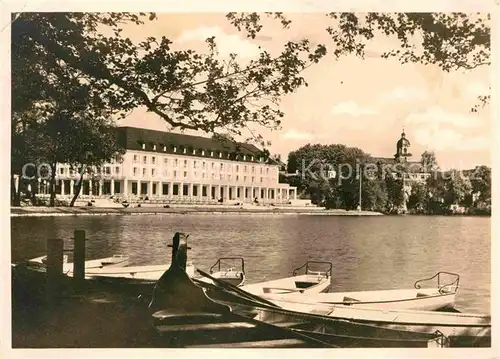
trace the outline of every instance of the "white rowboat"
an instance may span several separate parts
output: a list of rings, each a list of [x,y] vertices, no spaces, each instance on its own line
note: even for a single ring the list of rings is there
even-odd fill
[[[103,258],[92,260],[85,261],[85,272],[92,270],[100,268],[110,268],[123,267],[129,264],[129,257],[130,256],[126,255],[117,254],[110,257]],[[28,267],[35,269],[39,269],[43,270],[46,268],[46,264],[47,256],[41,256],[36,258],[30,259],[27,262]],[[63,273],[73,276],[72,275],[74,263],[68,263],[68,256],[64,254],[63,259]]]
[[[357,308],[400,309],[421,310],[432,311],[444,309],[454,309],[455,298],[458,287],[458,275],[453,274],[456,278],[452,283],[444,286],[440,285],[436,288],[418,288],[420,281],[416,282],[416,289],[386,290],[346,292],[314,293],[305,295],[304,293],[293,293],[284,295],[278,294],[263,294],[262,297],[272,301],[276,300],[278,301],[285,300],[290,303],[320,304],[350,306]],[[439,278],[438,282],[442,283],[441,275],[445,272],[440,272],[430,279]]]
[[[309,261],[293,271],[293,276],[285,278],[274,280],[245,285],[240,288],[252,294],[260,296],[270,294],[281,294],[292,295],[292,293],[306,294],[308,295],[322,293],[328,291],[331,285],[331,281],[332,263],[328,262]],[[330,267],[325,271],[314,271],[310,270],[310,265],[317,265],[319,264],[327,265]],[[297,275],[299,271],[305,267],[305,274]]]

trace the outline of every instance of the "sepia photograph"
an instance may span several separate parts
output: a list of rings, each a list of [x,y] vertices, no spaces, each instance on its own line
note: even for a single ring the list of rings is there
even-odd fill
[[[493,281],[492,182],[494,122],[492,34],[495,30],[492,12],[470,6],[470,11],[309,11],[209,11],[192,9],[145,12],[58,10],[33,11],[21,8],[9,13],[10,21],[2,25],[10,38],[8,61],[9,93],[10,134],[4,141],[10,148],[8,242],[10,314],[4,325],[12,334],[6,346],[15,349],[192,349],[256,348],[391,349],[420,349],[422,357],[445,357],[451,348],[491,350],[480,355],[492,356]]]

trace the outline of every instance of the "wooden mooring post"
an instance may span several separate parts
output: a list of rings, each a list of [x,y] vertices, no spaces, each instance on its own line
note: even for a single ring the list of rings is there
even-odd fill
[[[49,302],[53,302],[57,300],[60,296],[62,288],[63,266],[63,260],[64,242],[62,239],[52,238],[47,241],[47,259],[46,266],[47,270],[46,287],[46,298]]]
[[[74,237],[73,260],[74,264],[73,269],[73,278],[75,285],[76,289],[80,288],[85,282],[85,268],[86,246],[86,232],[83,230],[74,230]]]

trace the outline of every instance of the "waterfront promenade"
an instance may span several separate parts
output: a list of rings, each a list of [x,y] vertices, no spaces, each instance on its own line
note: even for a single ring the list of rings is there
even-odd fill
[[[126,208],[85,207],[11,207],[11,216],[69,216],[102,215],[118,215],[163,214],[193,214],[228,213],[259,214],[264,213],[287,214],[301,214],[305,215],[309,214],[320,215],[343,216],[365,216],[382,215],[381,213],[368,211],[348,211],[339,209],[327,210],[321,207],[315,207],[311,206],[305,207],[252,206],[220,205],[171,205],[167,208],[158,206],[148,205],[144,205],[140,207]]]

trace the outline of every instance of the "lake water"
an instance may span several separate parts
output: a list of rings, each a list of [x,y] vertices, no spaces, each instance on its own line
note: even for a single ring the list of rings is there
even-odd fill
[[[309,260],[333,262],[332,291],[344,291],[412,288],[415,280],[430,277],[439,271],[448,271],[460,274],[460,287],[457,297],[457,307],[462,311],[490,313],[490,240],[490,217],[387,216],[368,217],[258,214],[205,214],[175,215],[161,215],[54,217],[12,217],[12,261],[45,255],[45,242],[47,238],[63,238],[67,247],[72,245],[71,239],[74,229],[85,229],[87,233],[87,258],[91,259],[109,256],[118,253],[129,254],[134,265],[169,263],[171,250],[167,247],[176,231],[189,234],[188,243],[192,248],[187,254],[197,267],[206,270],[220,257],[244,256],[248,283],[290,276],[293,270]]]

